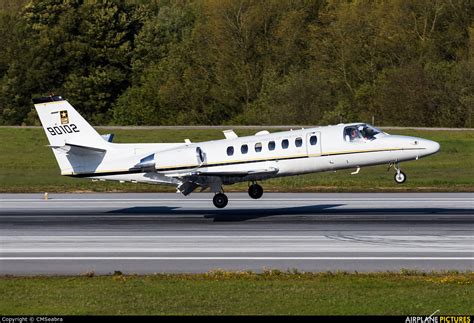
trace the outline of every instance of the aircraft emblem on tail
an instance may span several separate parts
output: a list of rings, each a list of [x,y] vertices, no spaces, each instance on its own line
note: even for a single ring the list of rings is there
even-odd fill
[[[63,124],[67,124],[69,123],[68,112],[65,110],[61,111],[60,112],[60,117],[62,126]]]

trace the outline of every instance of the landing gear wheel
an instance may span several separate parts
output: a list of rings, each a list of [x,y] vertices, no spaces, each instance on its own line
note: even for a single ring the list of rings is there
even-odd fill
[[[262,197],[263,193],[263,188],[258,184],[253,184],[249,186],[248,193],[250,197],[254,199],[258,199]]]
[[[394,179],[396,183],[401,184],[405,182],[407,178],[406,174],[401,171],[400,171],[395,174]]]
[[[213,201],[214,205],[218,208],[224,208],[228,203],[228,199],[226,195],[222,193],[219,193],[214,196]]]

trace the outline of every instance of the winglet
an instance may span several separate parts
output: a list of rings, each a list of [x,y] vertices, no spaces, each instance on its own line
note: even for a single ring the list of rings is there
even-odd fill
[[[238,135],[232,130],[224,130],[223,132],[226,139],[234,139],[238,138]]]

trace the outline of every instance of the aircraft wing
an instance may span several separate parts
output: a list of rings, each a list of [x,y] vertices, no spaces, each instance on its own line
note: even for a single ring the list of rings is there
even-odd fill
[[[219,177],[222,179],[229,179],[237,177],[242,178],[248,176],[252,177],[253,176],[260,177],[258,176],[272,175],[278,173],[279,169],[274,167],[271,167],[263,169],[248,170],[242,171],[214,171],[198,170],[191,172],[183,174],[179,174],[167,175],[178,178],[182,180],[182,184],[177,187],[178,191],[185,195],[189,194],[199,187],[203,190],[212,185],[213,180],[212,177]]]

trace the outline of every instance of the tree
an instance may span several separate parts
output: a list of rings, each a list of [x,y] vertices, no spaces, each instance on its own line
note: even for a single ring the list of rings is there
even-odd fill
[[[104,122],[111,117],[107,113],[111,105],[128,84],[130,69],[130,55],[136,22],[133,18],[133,7],[129,7],[122,1],[85,2],[81,0],[31,0],[23,9],[19,26],[24,36],[25,42],[17,44],[20,55],[14,57],[10,63],[2,95],[5,103],[5,110],[15,112],[9,114],[10,122],[19,123],[31,109],[31,97],[54,92],[59,93],[71,100],[85,116],[99,122]]]
[[[180,0],[2,0],[0,7],[0,124],[36,123],[30,97],[54,92],[67,98],[93,123],[142,124],[305,123],[318,124],[355,121],[370,121],[374,115],[378,125],[385,125],[471,126],[474,91],[472,48],[474,4],[471,0],[404,0],[382,1],[326,0]]]

